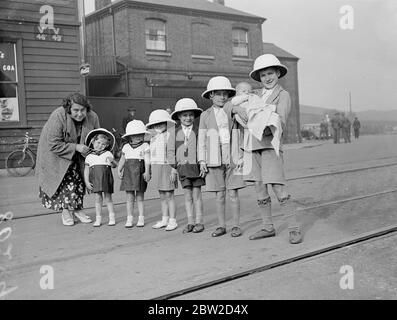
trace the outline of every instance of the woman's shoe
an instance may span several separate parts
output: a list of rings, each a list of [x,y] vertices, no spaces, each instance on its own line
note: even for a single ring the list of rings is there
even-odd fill
[[[97,227],[101,226],[101,217],[96,217],[96,219],[93,225],[95,227]]]
[[[84,212],[79,210],[74,212],[74,216],[83,223],[91,223],[92,221],[92,219],[88,216],[85,214],[84,213]]]
[[[63,225],[68,226],[72,226],[74,225],[74,221],[71,214],[70,214],[68,210],[63,210],[61,214]]]
[[[138,219],[137,225],[135,226],[139,227],[143,227],[144,225],[144,216],[139,216]]]
[[[133,217],[131,216],[127,216],[127,221],[125,225],[126,228],[130,228],[133,227]]]
[[[211,237],[216,237],[221,236],[225,234],[226,234],[226,228],[224,227],[218,227],[211,235],[213,236]]]

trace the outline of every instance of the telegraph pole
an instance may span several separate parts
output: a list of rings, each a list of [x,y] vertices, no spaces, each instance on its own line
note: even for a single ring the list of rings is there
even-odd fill
[[[352,115],[352,111],[351,100],[351,91],[349,91],[349,105],[350,117]]]

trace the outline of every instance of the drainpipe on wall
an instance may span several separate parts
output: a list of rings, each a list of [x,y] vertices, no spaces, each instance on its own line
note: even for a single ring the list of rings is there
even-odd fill
[[[78,0],[78,17],[80,25],[79,29],[80,41],[80,46],[81,64],[85,64],[85,15],[84,4],[84,0]],[[80,84],[80,89],[82,94],[86,95],[86,77],[80,75],[81,79]]]

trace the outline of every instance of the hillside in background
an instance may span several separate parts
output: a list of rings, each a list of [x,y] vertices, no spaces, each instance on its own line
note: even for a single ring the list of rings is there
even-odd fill
[[[384,111],[380,110],[371,110],[356,112],[352,114],[351,121],[354,116],[357,116],[361,123],[361,132],[364,134],[380,134],[393,132],[394,134],[397,130],[397,109],[393,110],[388,110]],[[301,127],[305,124],[309,124],[320,123],[323,117],[327,114],[331,118],[335,112],[345,112],[346,116],[349,112],[340,110],[328,108],[324,108],[305,105],[300,105],[300,119]]]
[[[301,125],[309,123],[316,123],[321,122],[322,117],[327,114],[331,117],[336,111],[348,113],[347,111],[340,110],[328,108],[324,108],[305,105],[300,105],[300,109]],[[389,122],[397,122],[397,109],[393,110],[389,110],[383,111],[370,110],[357,112],[354,113],[359,119],[361,121]]]

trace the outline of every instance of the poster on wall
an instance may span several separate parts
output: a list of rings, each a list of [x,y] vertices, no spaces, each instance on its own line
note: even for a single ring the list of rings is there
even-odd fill
[[[18,81],[17,74],[17,70],[15,49],[15,43],[5,42],[0,42],[0,122],[19,121],[19,111],[17,89]]]

